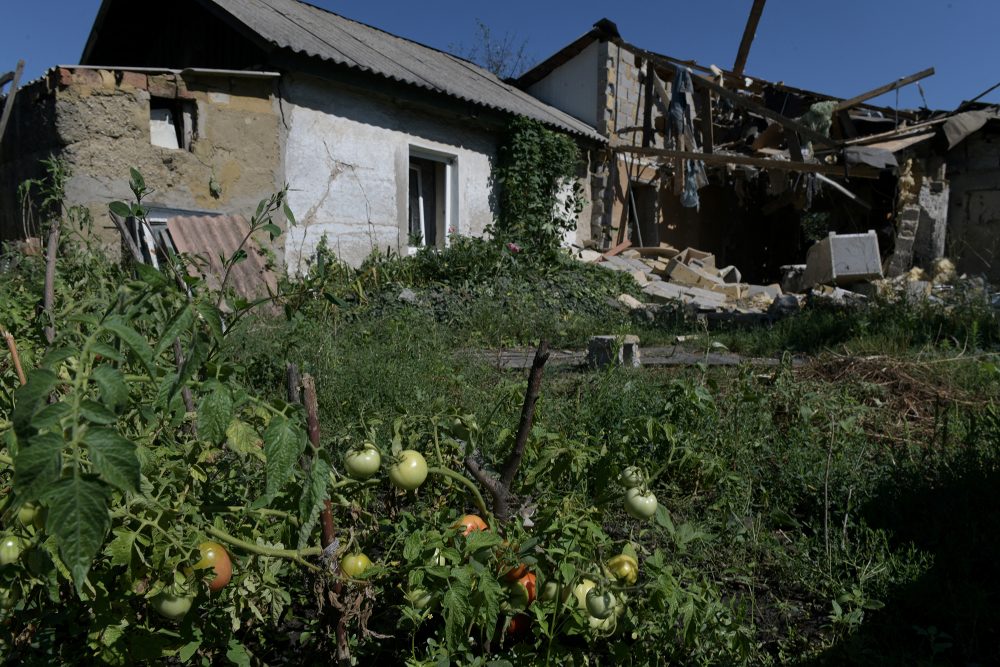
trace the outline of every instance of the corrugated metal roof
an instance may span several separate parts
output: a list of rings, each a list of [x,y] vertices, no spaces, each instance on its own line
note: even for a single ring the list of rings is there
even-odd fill
[[[240,216],[180,216],[168,219],[166,224],[176,251],[197,259],[196,266],[192,267],[205,279],[208,287],[214,290],[220,289],[225,273],[223,258],[229,258],[237,251],[249,229],[247,220]],[[247,254],[247,258],[233,266],[226,287],[234,290],[236,294],[250,301],[274,294],[277,289],[276,277],[268,267],[260,244],[251,239],[243,247]]]
[[[606,141],[592,127],[506,83],[488,71],[456,56],[417,43],[295,0],[207,0],[218,6],[268,42],[295,52],[382,76],[486,107],[534,119],[555,127],[599,141]]]

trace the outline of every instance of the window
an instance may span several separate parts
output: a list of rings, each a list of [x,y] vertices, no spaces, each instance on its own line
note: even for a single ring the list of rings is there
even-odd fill
[[[170,149],[182,149],[190,151],[195,137],[195,106],[193,101],[152,97],[150,101],[150,140],[152,145]]]
[[[418,149],[411,148],[408,169],[408,189],[407,234],[409,248],[428,247],[442,247],[446,244],[448,234],[455,229],[452,200],[455,190],[452,186],[455,170],[455,157]]]

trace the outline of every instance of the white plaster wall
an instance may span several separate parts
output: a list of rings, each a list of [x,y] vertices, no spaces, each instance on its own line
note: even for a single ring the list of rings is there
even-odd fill
[[[481,235],[493,219],[491,173],[499,138],[479,128],[463,127],[461,123],[401,108],[384,98],[370,97],[312,77],[289,77],[284,84],[286,132],[283,157],[289,190],[289,204],[299,223],[288,232],[285,247],[288,270],[293,276],[303,271],[324,236],[328,245],[344,261],[356,267],[376,249],[383,252],[387,249],[406,254],[407,246],[406,225],[409,151],[411,147],[455,157],[451,226],[462,235]]]
[[[528,92],[543,101],[595,127],[599,124],[599,55],[600,45],[595,42],[589,45],[579,54],[553,71],[541,81],[528,88]]]

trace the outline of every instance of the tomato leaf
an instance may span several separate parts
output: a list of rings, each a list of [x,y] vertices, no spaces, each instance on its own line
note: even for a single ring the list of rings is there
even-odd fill
[[[284,417],[278,415],[273,417],[263,435],[264,444],[266,483],[265,495],[253,504],[255,508],[264,507],[279,494],[280,490],[293,476],[296,463],[306,446],[305,434]]]
[[[80,414],[87,420],[96,424],[106,425],[113,424],[117,421],[117,417],[105,406],[93,400],[85,399],[80,402]]]
[[[470,601],[472,593],[471,589],[467,583],[460,581],[455,581],[446,593],[443,599],[443,613],[445,620],[445,635],[447,647],[454,650],[465,641],[467,624],[471,619],[473,612]]]
[[[46,399],[55,387],[58,381],[56,374],[49,369],[36,369],[29,372],[27,383],[14,391],[14,406],[12,414],[12,420],[15,431],[19,434],[23,434],[30,428],[32,420],[39,410],[46,405]]]
[[[88,431],[84,439],[95,467],[105,481],[123,490],[138,492],[140,479],[140,466],[135,450],[135,445],[113,430],[100,428]]]
[[[251,663],[250,656],[245,647],[235,639],[231,639],[226,654],[226,658],[232,663],[240,667],[250,667]]]
[[[202,302],[196,302],[194,307],[197,312],[206,323],[213,336],[217,341],[221,341],[223,337],[223,327],[221,315],[219,309],[210,303]]]
[[[242,457],[251,455],[264,461],[264,456],[261,447],[262,441],[256,430],[250,425],[239,419],[234,419],[229,425],[226,431],[226,439],[228,448]]]
[[[91,378],[97,385],[104,403],[113,410],[127,404],[129,393],[124,379],[119,371],[110,366],[103,365],[97,367],[92,371]]]
[[[478,581],[478,589],[483,595],[483,610],[486,615],[486,619],[482,626],[487,628],[494,627],[501,612],[501,607],[502,597],[505,591],[498,581],[493,576],[481,576]]]
[[[58,543],[60,557],[70,571],[78,594],[82,593],[83,586],[94,558],[99,552],[110,525],[107,503],[108,487],[95,479],[75,476],[62,479],[48,489],[42,498],[48,510],[45,531],[54,536]]]
[[[312,462],[308,481],[303,490],[299,505],[299,511],[300,527],[298,535],[298,550],[306,547],[309,543],[311,534],[317,523],[324,503],[329,498],[329,478],[331,471],[331,467],[328,461],[320,456],[316,456]]]
[[[185,332],[189,330],[194,321],[194,313],[189,303],[179,310],[168,323],[161,334],[161,338],[154,351],[154,356],[158,356],[170,346],[173,344],[174,340],[178,338]]]
[[[152,378],[156,376],[152,364],[153,352],[146,339],[119,317],[115,315],[104,322],[103,327],[116,336],[131,350]]]
[[[20,441],[15,461],[14,471],[14,488],[18,495],[28,500],[39,498],[47,487],[59,479],[62,467],[61,454],[64,444],[62,436],[56,433],[49,433]]]
[[[138,276],[142,281],[155,288],[161,288],[168,284],[166,277],[163,273],[151,265],[143,263],[135,263],[134,267]]]
[[[231,393],[228,387],[214,380],[207,383],[204,387],[205,393],[198,408],[198,434],[215,443],[221,442],[226,435],[226,431],[233,417],[233,402]]]

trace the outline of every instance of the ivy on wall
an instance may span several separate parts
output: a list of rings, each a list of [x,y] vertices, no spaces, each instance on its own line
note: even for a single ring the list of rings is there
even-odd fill
[[[577,218],[583,207],[583,189],[577,179],[581,158],[578,146],[569,136],[548,129],[536,121],[518,117],[511,124],[505,141],[500,150],[494,173],[499,192],[499,208],[497,220],[492,230],[494,238],[504,243],[512,243],[533,254],[543,256],[558,252],[564,233],[576,227]]]

